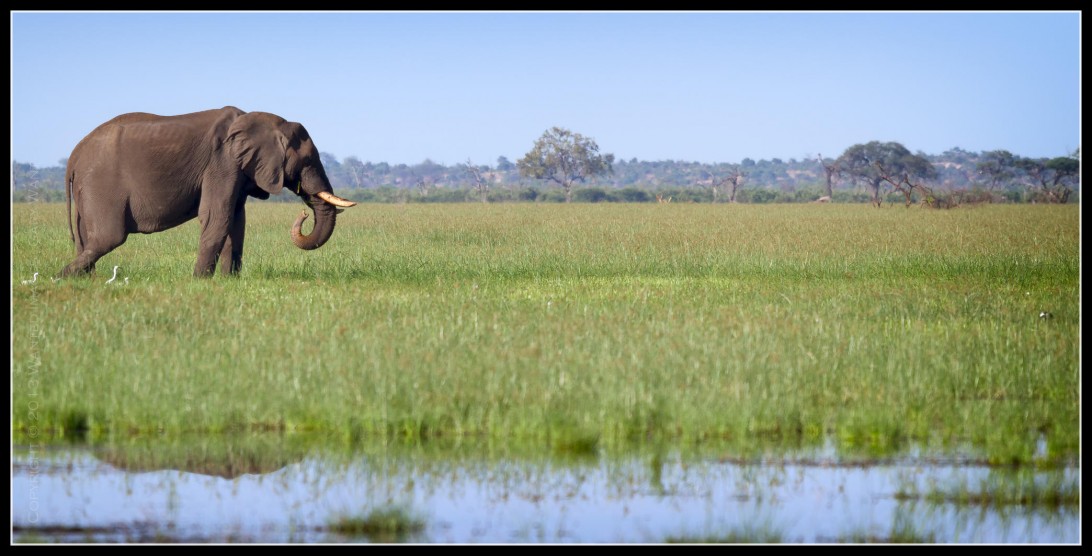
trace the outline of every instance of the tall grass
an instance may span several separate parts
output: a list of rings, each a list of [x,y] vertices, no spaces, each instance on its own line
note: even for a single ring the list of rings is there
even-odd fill
[[[166,233],[134,236],[100,261],[98,277],[50,282],[73,256],[62,205],[19,205],[12,210],[13,432],[63,435],[133,431],[204,432],[245,429],[322,430],[354,435],[596,439],[601,443],[650,438],[814,438],[832,434],[843,446],[895,450],[910,441],[975,446],[999,462],[1032,461],[1041,434],[1048,438],[1049,460],[1075,459],[1079,449],[1079,206],[998,206],[942,211],[864,206],[650,205],[363,205],[344,212],[328,245],[307,253],[291,246],[287,230],[299,207],[256,203],[249,207],[243,272],[236,278],[192,279],[199,230],[195,221]],[[104,285],[114,264],[129,285]],[[19,283],[37,270],[43,274],[31,287]]]

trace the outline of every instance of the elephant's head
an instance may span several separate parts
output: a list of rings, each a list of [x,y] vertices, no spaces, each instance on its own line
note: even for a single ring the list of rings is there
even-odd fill
[[[356,204],[336,196],[321,163],[319,152],[302,124],[287,121],[273,114],[261,112],[251,112],[238,116],[229,128],[226,147],[242,171],[265,193],[276,194],[286,187],[299,196],[311,207],[315,215],[315,225],[310,235],[302,235],[301,228],[306,212],[297,219],[292,229],[292,241],[303,250],[315,249],[323,245],[331,236],[340,207],[348,207]]]

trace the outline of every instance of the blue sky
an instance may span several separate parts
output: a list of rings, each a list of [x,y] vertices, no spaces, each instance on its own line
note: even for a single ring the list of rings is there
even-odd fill
[[[233,105],[247,111],[267,111],[304,124],[321,151],[364,161],[415,164],[427,158],[449,166],[468,160],[493,166],[500,155],[516,162],[548,127],[560,126],[593,138],[603,152],[627,159],[715,162],[838,155],[853,144],[876,140],[900,142],[912,151],[938,154],[955,146],[972,151],[1005,149],[1022,156],[1049,157],[1067,155],[1080,145],[1080,12],[947,13],[366,13],[15,13],[11,14],[11,158],[41,166],[55,165],[95,126],[120,113],[140,111],[168,115]]]

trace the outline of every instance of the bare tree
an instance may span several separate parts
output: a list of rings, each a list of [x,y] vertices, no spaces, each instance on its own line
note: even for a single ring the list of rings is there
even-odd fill
[[[731,185],[729,196],[729,203],[736,203],[736,195],[738,190],[742,185],[745,175],[738,167],[734,167],[733,173],[728,178]]]
[[[700,187],[712,190],[712,195],[713,203],[717,203],[719,198],[719,189],[728,182],[729,177],[719,177],[711,172],[703,172],[707,178],[696,182]]]
[[[912,194],[916,189],[922,197],[921,203],[931,205],[934,201],[935,197],[930,189],[920,183],[912,183],[910,179],[910,173],[906,171],[897,174],[887,171],[880,162],[876,162],[875,164],[879,171],[879,178],[889,184],[897,191],[903,194],[906,200],[906,207],[909,208],[912,203]]]
[[[419,190],[421,197],[426,197],[430,191],[435,185],[432,178],[427,176],[422,178],[415,178],[415,187]]]
[[[834,159],[829,165],[825,162],[821,154],[818,154],[818,161],[824,170],[826,178],[826,196],[832,200],[833,196],[833,181],[840,175],[840,171],[838,161]]]
[[[728,175],[719,175],[711,171],[704,171],[703,173],[708,179],[695,182],[701,187],[711,189],[714,203],[718,202],[720,188],[726,186],[730,185],[729,192],[729,202],[734,203],[738,188],[742,183],[744,176],[738,166],[732,166]]]
[[[358,188],[360,188],[364,186],[365,169],[363,164],[356,156],[349,156],[342,162],[342,166],[347,172],[352,180],[353,185]]]
[[[484,179],[480,168],[474,165],[469,158],[465,164],[466,171],[474,181],[474,185],[480,196],[481,203],[488,203],[487,195],[488,185],[488,181]]]

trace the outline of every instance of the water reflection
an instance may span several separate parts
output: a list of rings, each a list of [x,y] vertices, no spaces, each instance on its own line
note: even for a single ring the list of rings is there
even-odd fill
[[[141,442],[33,452],[17,448],[13,453],[12,499],[14,540],[240,542],[387,542],[383,538],[337,533],[330,525],[341,516],[361,516],[388,508],[406,508],[425,522],[424,530],[398,541],[438,543],[496,543],[832,542],[1078,543],[1079,505],[1040,506],[931,502],[926,495],[944,484],[968,487],[1008,480],[1007,470],[963,463],[906,457],[876,465],[846,464],[824,457],[758,460],[727,457],[716,450],[685,454],[665,446],[588,458],[557,457],[556,453],[517,453],[497,446],[415,447],[408,449],[384,445],[340,451],[279,436],[223,442]],[[1076,484],[1080,469],[1074,468],[1031,473],[1053,475]]]
[[[207,437],[171,442],[140,440],[119,444],[110,444],[94,449],[92,453],[96,458],[118,470],[136,473],[168,470],[233,479],[245,475],[259,475],[272,473],[303,459],[308,449],[298,443],[289,442],[281,435],[227,435],[222,437]]]

